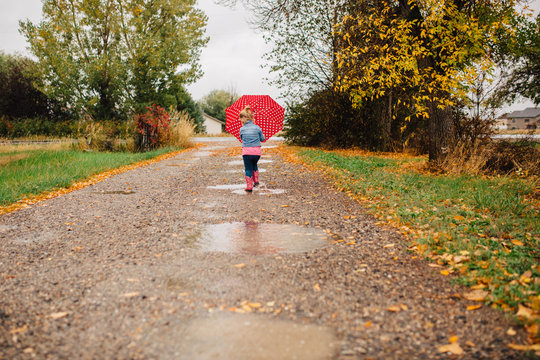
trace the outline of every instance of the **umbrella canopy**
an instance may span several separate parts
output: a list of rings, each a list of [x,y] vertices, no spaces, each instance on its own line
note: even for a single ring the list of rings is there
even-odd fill
[[[267,95],[245,95],[225,110],[226,114],[226,131],[232,134],[241,141],[239,132],[242,125],[239,119],[239,113],[248,105],[250,105],[252,111],[257,125],[261,128],[264,135],[267,140],[278,132],[283,128],[284,110],[277,102]]]

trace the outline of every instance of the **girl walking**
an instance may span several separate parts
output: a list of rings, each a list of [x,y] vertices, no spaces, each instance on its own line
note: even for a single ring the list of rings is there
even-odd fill
[[[259,185],[259,173],[257,164],[262,154],[261,143],[265,141],[264,135],[261,129],[255,122],[250,106],[248,105],[240,112],[239,116],[240,120],[243,125],[240,130],[240,136],[242,143],[242,153],[245,169],[246,188],[245,191],[249,192],[253,191],[253,187]]]

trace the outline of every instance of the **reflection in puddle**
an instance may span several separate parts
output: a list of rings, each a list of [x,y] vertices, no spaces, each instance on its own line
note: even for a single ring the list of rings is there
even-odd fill
[[[193,320],[180,337],[178,353],[181,359],[217,359],[228,360],[239,359],[268,360],[299,359],[314,360],[333,359],[337,354],[339,345],[336,338],[329,329],[314,325],[299,324],[288,321],[273,320],[253,315],[243,315],[222,314],[213,317]]]
[[[264,254],[291,253],[302,253],[327,246],[332,237],[320,229],[309,228],[288,224],[273,224],[249,222],[242,223],[228,223],[205,225],[199,228],[186,239],[187,245],[203,251],[212,252],[240,253],[257,255]]]
[[[236,160],[228,162],[229,165],[242,165],[243,167],[244,163],[243,160]],[[266,159],[262,159],[258,161],[258,164],[268,163],[272,163],[274,161],[272,160]]]
[[[246,186],[245,184],[229,184],[208,186],[207,189],[220,190],[231,190],[235,194],[244,195],[248,194],[267,195],[278,195],[287,192],[283,189],[271,189],[267,188],[265,184],[261,182],[261,185],[253,188],[253,192],[249,193],[244,190]]]
[[[285,189],[274,189],[258,188],[254,188],[254,190],[252,193],[262,196],[267,195],[277,195],[285,193]],[[235,194],[241,195],[245,195],[252,194],[243,190],[233,190],[235,191],[231,191]]]

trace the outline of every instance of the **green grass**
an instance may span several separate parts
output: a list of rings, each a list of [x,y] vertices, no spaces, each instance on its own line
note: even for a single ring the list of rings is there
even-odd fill
[[[538,265],[540,227],[538,201],[534,196],[536,183],[529,180],[507,177],[490,178],[470,176],[445,176],[419,172],[402,167],[403,163],[417,161],[419,159],[392,159],[375,156],[347,156],[325,151],[303,149],[299,154],[304,161],[323,164],[337,170],[336,186],[368,199],[367,204],[373,214],[410,229],[409,233],[420,251],[459,274],[459,282],[470,285],[485,285],[490,292],[489,301],[508,309],[515,309],[518,303],[525,304],[538,312],[540,287],[538,283],[539,269]],[[530,279],[526,279],[527,271],[531,272]]]
[[[153,158],[176,149],[164,148],[155,151],[143,153],[127,153],[85,152],[74,150],[39,150],[0,152],[0,159],[7,156],[13,157],[15,159],[0,166],[0,206],[9,205],[27,196],[34,195],[60,188],[67,187],[76,182],[87,178],[95,174],[125,165]]]

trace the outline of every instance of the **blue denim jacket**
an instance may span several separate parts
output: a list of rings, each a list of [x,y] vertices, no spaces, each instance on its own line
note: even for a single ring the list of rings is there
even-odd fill
[[[261,146],[261,142],[265,142],[265,138],[260,127],[252,122],[253,121],[248,120],[240,130],[240,137],[242,141],[242,147],[256,147]]]

